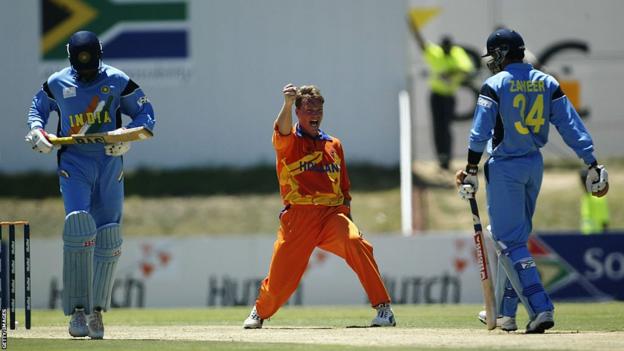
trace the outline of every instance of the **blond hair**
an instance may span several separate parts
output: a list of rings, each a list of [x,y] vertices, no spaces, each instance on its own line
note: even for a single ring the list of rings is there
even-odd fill
[[[303,85],[297,89],[296,99],[295,101],[295,105],[298,109],[300,107],[304,100],[314,100],[318,101],[322,104],[324,103],[324,99],[320,91],[317,86],[311,85]]]

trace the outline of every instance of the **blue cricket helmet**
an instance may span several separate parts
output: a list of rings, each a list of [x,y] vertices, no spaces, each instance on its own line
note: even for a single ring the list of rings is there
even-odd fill
[[[488,67],[494,74],[502,70],[502,63],[505,58],[510,55],[516,57],[523,58],[525,47],[524,41],[520,34],[513,30],[502,28],[504,29],[499,29],[490,34],[486,43],[486,53],[481,57],[492,57],[492,60],[488,61]]]
[[[67,50],[70,63],[73,68],[78,72],[88,70],[98,69],[101,65],[102,51],[102,45],[95,33],[88,31],[79,31],[70,36],[67,46]]]

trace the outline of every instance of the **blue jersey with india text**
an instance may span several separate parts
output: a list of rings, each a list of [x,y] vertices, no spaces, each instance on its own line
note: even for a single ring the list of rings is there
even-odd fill
[[[574,108],[561,89],[559,83],[551,76],[533,68],[530,64],[520,63],[506,65],[504,70],[486,80],[481,89],[474,115],[473,124],[469,140],[469,149],[480,154],[487,148],[487,152],[493,157],[510,157],[523,156],[538,150],[547,143],[550,123],[555,126],[566,144],[588,165],[594,162],[592,139]]]
[[[36,127],[45,128],[52,110],[59,114],[59,122],[56,132],[58,136],[69,136],[75,134],[86,134],[106,132],[122,127],[121,113],[128,116],[133,120],[125,127],[129,128],[143,126],[152,130],[155,123],[152,105],[138,85],[120,70],[108,65],[102,64],[97,77],[89,82],[79,81],[75,71],[70,66],[51,75],[33,99],[28,116],[28,124],[31,129]],[[103,144],[78,144],[65,146],[73,151],[103,151]]]

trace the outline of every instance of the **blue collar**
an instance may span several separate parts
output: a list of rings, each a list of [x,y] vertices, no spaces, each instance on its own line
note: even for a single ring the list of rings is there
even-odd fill
[[[330,141],[332,140],[331,136],[330,136],[321,130],[319,128],[319,134],[316,136],[312,136],[306,133],[301,128],[298,122],[296,126],[296,130],[295,134],[299,137],[303,137],[304,136],[315,140],[319,140]]]
[[[514,62],[516,63],[507,64],[509,65],[505,66],[505,70],[510,69],[533,69],[533,67],[531,64],[523,62]]]
[[[85,86],[89,86],[100,80],[101,76],[101,75],[104,71],[104,69],[103,64],[100,64],[100,66],[96,75],[94,79],[90,81],[86,82],[79,79],[78,76],[78,71],[73,68],[74,67],[70,65],[70,71],[75,80],[75,82]]]

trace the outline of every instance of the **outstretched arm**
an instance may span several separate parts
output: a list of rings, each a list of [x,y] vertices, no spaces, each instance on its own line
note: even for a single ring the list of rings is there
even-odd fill
[[[422,36],[417,23],[409,17],[407,19],[408,25],[421,50],[423,51],[425,50],[426,42]]]
[[[284,102],[280,111],[274,123],[277,127],[280,134],[283,135],[287,135],[291,133],[292,127],[292,107],[296,99],[297,87],[290,83],[283,88]]]

